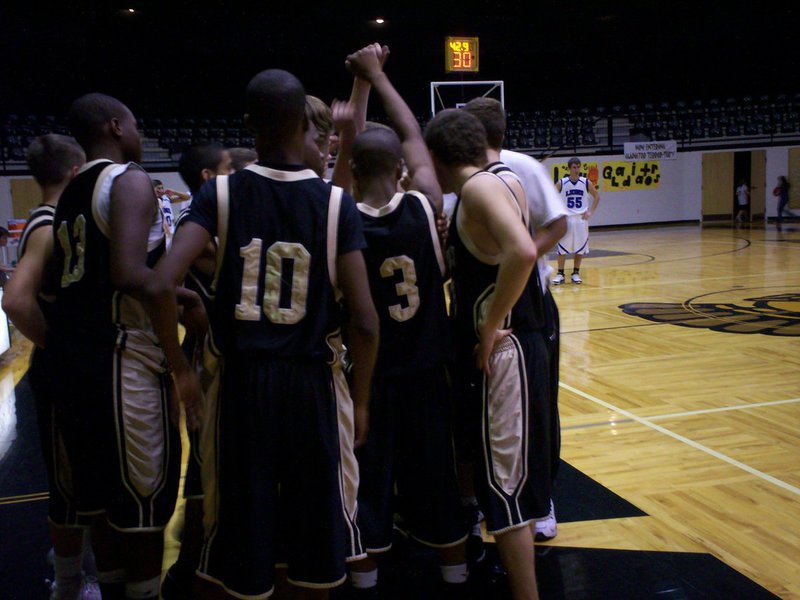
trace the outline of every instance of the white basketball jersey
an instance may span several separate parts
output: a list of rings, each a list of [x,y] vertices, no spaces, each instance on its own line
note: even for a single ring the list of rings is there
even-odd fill
[[[588,192],[588,183],[586,177],[579,177],[576,182],[572,182],[568,176],[561,178],[561,194],[567,210],[569,214],[582,214],[588,209],[592,198]]]

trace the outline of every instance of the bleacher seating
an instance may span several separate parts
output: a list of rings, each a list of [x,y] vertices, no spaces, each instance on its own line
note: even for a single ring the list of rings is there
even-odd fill
[[[508,114],[504,148],[528,150],[541,155],[561,152],[615,152],[623,142],[631,140],[677,140],[686,148],[742,143],[796,143],[800,138],[800,93],[702,99],[619,104],[593,107],[538,108]],[[191,145],[216,141],[228,146],[254,147],[254,140],[251,133],[244,128],[240,117],[203,116],[181,117],[160,115],[141,117],[138,122],[144,141],[143,164],[151,166],[174,168],[182,150]],[[69,134],[65,119],[56,115],[9,114],[0,116],[0,168],[24,168],[25,149],[36,136],[51,132]],[[422,128],[428,119],[417,117]]]

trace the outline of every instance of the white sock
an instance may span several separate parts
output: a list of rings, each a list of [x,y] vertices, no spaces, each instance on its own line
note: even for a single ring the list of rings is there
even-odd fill
[[[125,595],[126,599],[135,600],[155,598],[158,598],[160,589],[160,576],[157,576],[149,580],[134,582],[127,582],[125,585]]]
[[[443,580],[447,583],[454,584],[461,584],[467,581],[469,572],[466,563],[463,563],[455,565],[441,565],[440,568]]]
[[[352,571],[350,572],[351,582],[354,588],[361,589],[371,588],[377,586],[378,576],[378,568],[366,572]]]

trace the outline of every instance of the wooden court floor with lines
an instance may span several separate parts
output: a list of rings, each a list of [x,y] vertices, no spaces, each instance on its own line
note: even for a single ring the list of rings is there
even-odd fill
[[[560,404],[563,461],[642,512],[639,516],[560,520],[557,538],[538,547],[541,552],[577,549],[624,551],[613,555],[618,563],[641,553],[656,557],[670,553],[710,557],[780,598],[800,598],[800,224],[787,224],[781,233],[773,227],[734,228],[690,225],[592,230],[589,254],[581,266],[582,286],[568,283],[572,260],[567,261],[567,283],[553,289],[561,314],[562,335]],[[543,589],[543,597],[610,597],[607,592],[591,593],[600,580],[585,576],[589,569],[562,561],[562,590]],[[15,336],[15,345],[0,363],[0,380],[17,382],[26,369],[28,345]],[[0,520],[11,505],[45,504],[46,489],[25,489],[20,493],[0,498]],[[167,531],[168,562],[175,558],[176,548],[173,532]],[[707,597],[687,590],[662,597]],[[0,415],[8,412],[8,397],[0,399]],[[624,577],[633,582],[640,574],[627,569]],[[569,592],[581,576],[583,592]],[[651,597],[643,591],[618,597]],[[9,555],[0,539],[0,557]],[[0,485],[4,459],[0,456]]]

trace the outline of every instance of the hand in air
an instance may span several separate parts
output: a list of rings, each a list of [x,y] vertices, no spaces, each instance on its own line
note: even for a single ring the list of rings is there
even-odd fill
[[[373,78],[382,72],[382,68],[390,51],[387,46],[382,46],[377,43],[368,45],[355,53],[348,55],[345,63],[346,67],[352,74],[365,80],[371,82]]]

